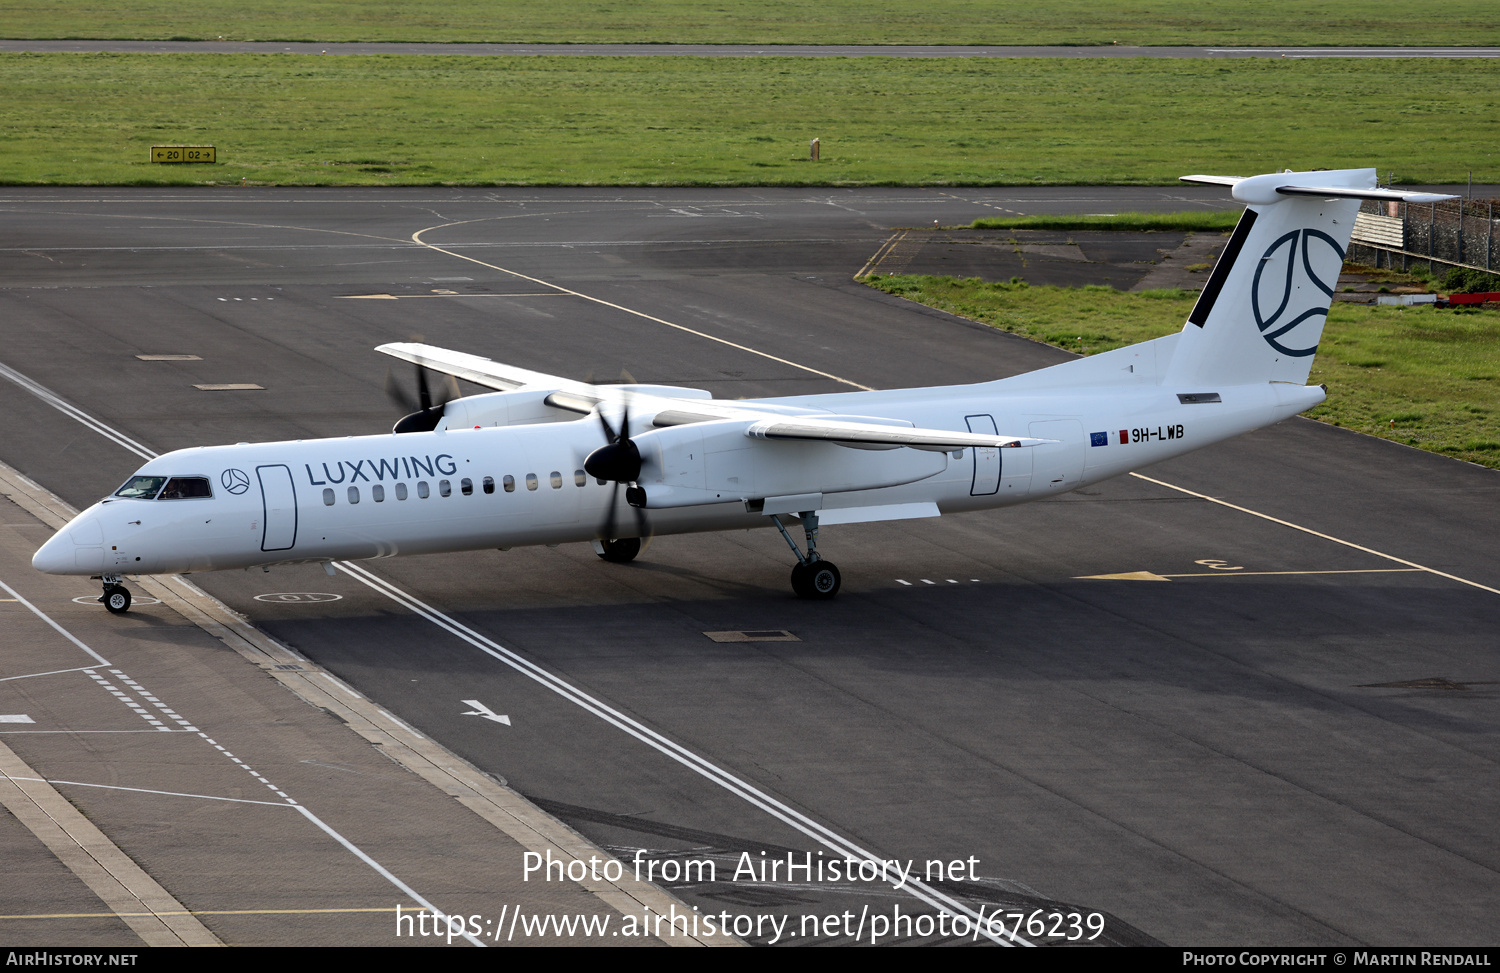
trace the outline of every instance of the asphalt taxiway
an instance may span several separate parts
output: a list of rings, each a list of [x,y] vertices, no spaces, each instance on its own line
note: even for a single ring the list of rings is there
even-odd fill
[[[376,561],[328,576],[315,566],[193,577],[190,581],[396,718],[625,859],[824,853],[855,847],[889,859],[977,863],[933,888],[968,908],[1053,908],[1108,916],[1106,942],[1473,945],[1490,941],[1496,902],[1497,623],[1500,619],[1496,473],[1300,419],[1065,497],[990,514],[827,529],[819,546],[843,568],[845,589],[835,603],[800,603],[788,591],[789,554],[773,531],[659,538],[635,565],[605,565],[585,545]],[[4,365],[65,401],[93,425],[13,381],[0,382],[0,459],[79,508],[114,489],[147,455],[198,444],[368,434],[393,421],[378,344],[411,336],[545,372],[703,387],[725,397],[982,381],[1064,360],[1067,354],[877,293],[850,280],[903,227],[956,226],[992,214],[1229,207],[1222,193],[1193,189],[758,190],[7,190],[0,194]],[[931,905],[873,883],[663,882],[690,906],[794,916]],[[29,579],[39,609],[72,612],[75,584]],[[128,637],[143,622],[99,611],[85,623],[102,638]],[[3,727],[0,740],[54,778],[50,754]],[[127,783],[131,767],[103,753],[88,769],[103,783]],[[434,875],[467,853],[459,844],[410,859]],[[119,827],[175,828],[153,806]],[[333,828],[382,811],[344,800]],[[715,641],[708,632],[789,633],[778,640]],[[78,740],[92,714],[70,711],[58,723]],[[339,889],[312,886],[304,898],[341,908]],[[150,873],[158,852],[117,839]],[[155,694],[170,699],[176,678],[163,662]],[[509,725],[469,714],[476,699]],[[1032,265],[1080,261],[1038,251]]]

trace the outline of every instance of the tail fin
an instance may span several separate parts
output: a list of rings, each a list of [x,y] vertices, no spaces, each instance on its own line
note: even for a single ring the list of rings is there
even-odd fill
[[[1184,176],[1182,181],[1231,186],[1234,198],[1248,205],[1185,324],[1165,378],[1166,385],[1233,385],[1278,382],[1306,384],[1350,238],[1360,199],[1432,202],[1453,197],[1377,189],[1375,169],[1275,173],[1252,177]]]

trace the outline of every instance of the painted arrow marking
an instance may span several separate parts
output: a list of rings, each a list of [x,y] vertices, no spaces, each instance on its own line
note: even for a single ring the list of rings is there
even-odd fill
[[[462,703],[475,708],[460,715],[476,716],[509,726],[511,722],[508,716],[495,713],[477,700],[463,700]]]

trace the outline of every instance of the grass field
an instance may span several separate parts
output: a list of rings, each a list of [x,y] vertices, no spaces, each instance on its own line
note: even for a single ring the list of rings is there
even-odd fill
[[[115,39],[520,42],[752,43],[757,44],[917,44],[1346,45],[1488,45],[1500,43],[1500,28],[1489,0],[1455,0],[1423,13],[1395,0],[1300,0],[1295,5],[1222,0],[1137,0],[1131,3],[1054,0],[1044,4],[1006,0],[721,0],[709,3],[680,0],[551,0],[547,3],[464,0],[197,0],[191,3],[163,0],[7,0],[0,30],[5,38],[106,38]]]
[[[238,182],[293,184],[886,184],[1171,183],[1179,174],[1372,165],[1415,181],[1500,180],[1500,61],[1052,60],[766,59],[217,55],[0,54],[0,182],[71,184]],[[151,166],[149,145],[216,144],[218,166]],[[807,162],[807,139],[822,139],[822,162]]]
[[[1306,414],[1319,420],[1495,468],[1500,468],[1500,312],[1363,306],[1335,302],[1313,365],[1310,382],[1328,384],[1328,401]],[[1073,351],[1091,354],[1179,331],[1197,296],[1183,291],[1123,293],[1104,286],[1076,289],[915,276],[868,277],[867,282],[885,291]]]

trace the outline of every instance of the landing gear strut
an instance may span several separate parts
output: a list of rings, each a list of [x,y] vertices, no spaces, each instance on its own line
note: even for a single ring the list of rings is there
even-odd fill
[[[642,548],[641,538],[622,538],[612,540],[604,539],[594,540],[593,545],[596,553],[600,558],[613,563],[626,563],[632,561],[640,552]]]
[[[794,566],[791,575],[791,586],[798,597],[813,600],[825,600],[833,598],[839,591],[841,584],[841,575],[836,566],[830,562],[822,559],[816,549],[818,526],[818,516],[816,510],[799,513],[805,532],[807,551],[805,556],[776,515],[771,515],[771,519],[798,559],[798,564]]]
[[[123,614],[128,611],[131,603],[131,592],[122,584],[120,575],[106,575],[101,578],[103,585],[103,593],[99,600],[112,614]]]

